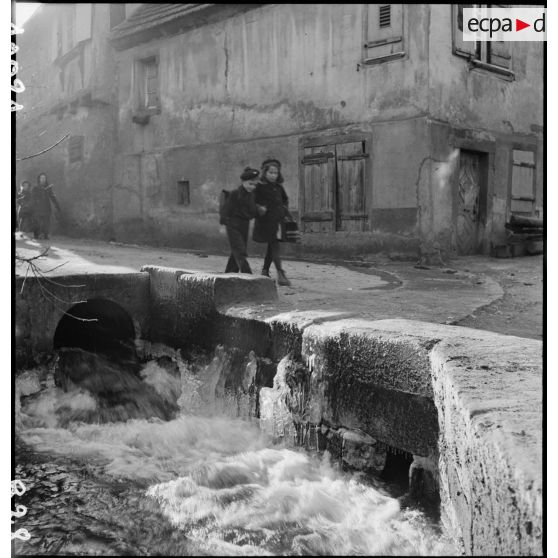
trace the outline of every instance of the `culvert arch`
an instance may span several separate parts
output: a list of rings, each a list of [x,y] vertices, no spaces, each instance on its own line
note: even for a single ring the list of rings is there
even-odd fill
[[[135,330],[132,318],[124,308],[114,301],[104,298],[91,298],[76,304],[66,311],[60,320],[55,331],[53,341],[53,349],[58,350],[64,348],[76,348],[117,358],[129,358],[135,356]]]

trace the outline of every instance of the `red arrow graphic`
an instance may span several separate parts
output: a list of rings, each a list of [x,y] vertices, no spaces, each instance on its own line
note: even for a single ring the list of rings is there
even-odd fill
[[[531,25],[521,20],[516,18],[516,31],[519,31],[524,29],[531,26]]]

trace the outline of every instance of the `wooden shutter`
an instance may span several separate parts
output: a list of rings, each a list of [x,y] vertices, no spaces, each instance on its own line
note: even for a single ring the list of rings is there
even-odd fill
[[[366,160],[368,156],[364,149],[364,141],[339,144],[336,147],[337,187],[337,230],[352,231],[365,231],[367,224],[367,217],[365,199],[366,169]]]
[[[487,62],[491,64],[499,66],[509,70],[511,70],[511,43],[508,41],[493,41],[487,43],[488,47],[488,55]],[[508,8],[508,5],[501,5],[495,4],[489,6],[492,8]]]
[[[387,58],[394,56],[403,55],[403,4],[367,4],[367,34],[365,44],[365,61],[370,62]]]
[[[511,70],[511,43],[504,41],[493,41],[488,43],[489,47],[489,58],[488,63],[496,65]]]
[[[84,135],[78,135],[76,136],[70,136],[68,143],[68,154],[70,163],[83,161],[84,141]]]
[[[453,25],[453,52],[455,54],[472,58],[479,58],[480,50],[480,44],[477,42],[463,40],[463,9],[476,7],[474,4],[460,4],[451,6],[453,11],[452,15]]]
[[[152,58],[145,62],[144,66],[145,78],[145,107],[149,109],[157,108],[159,104],[159,87],[158,66],[158,62],[156,58]]]
[[[301,162],[303,167],[303,208],[301,220],[304,232],[333,232],[335,228],[335,159],[334,146],[320,146],[306,148]]]
[[[92,38],[91,37],[92,15],[92,4],[76,4],[76,31],[75,35],[77,43],[78,42]]]
[[[535,197],[534,188],[535,172],[534,153],[531,151],[513,150],[512,182],[511,201],[510,208],[512,213],[527,214],[534,214]]]

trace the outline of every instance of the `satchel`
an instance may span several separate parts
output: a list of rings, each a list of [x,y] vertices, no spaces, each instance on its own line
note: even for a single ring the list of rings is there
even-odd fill
[[[301,241],[301,234],[299,230],[296,222],[292,221],[288,221],[281,224],[281,234],[280,241],[285,242],[296,243]]]

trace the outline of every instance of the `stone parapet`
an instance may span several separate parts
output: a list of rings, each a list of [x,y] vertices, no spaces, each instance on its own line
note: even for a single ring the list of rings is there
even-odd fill
[[[465,328],[404,320],[385,320],[370,322],[359,320],[342,320],[308,327],[303,331],[302,354],[312,371],[310,401],[310,421],[316,424],[325,423],[335,427],[358,428],[381,441],[414,454],[417,467],[421,458],[439,454],[438,466],[441,498],[445,521],[470,555],[542,554],[542,344],[538,341]]]

